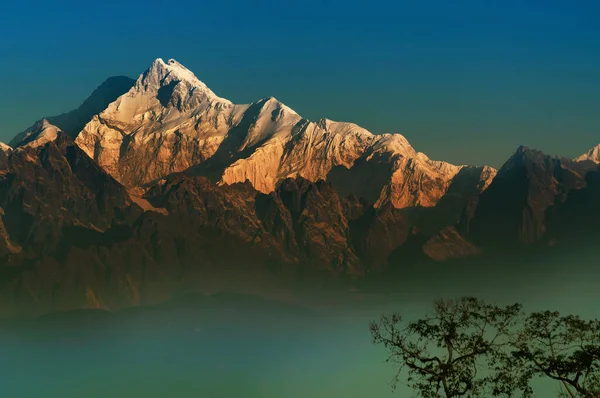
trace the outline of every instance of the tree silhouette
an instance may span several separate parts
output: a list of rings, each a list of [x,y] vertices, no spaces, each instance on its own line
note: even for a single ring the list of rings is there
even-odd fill
[[[399,314],[383,316],[378,323],[374,322],[370,323],[370,331],[375,344],[382,344],[389,352],[388,362],[392,362],[399,367],[392,383],[395,388],[402,373],[406,368],[408,385],[416,390],[424,398],[439,397],[441,392],[445,397],[474,397],[494,395],[511,395],[512,391],[507,393],[505,387],[494,392],[493,384],[499,380],[494,374],[480,372],[485,363],[496,364],[496,352],[504,348],[521,315],[521,305],[517,304],[504,307],[489,305],[475,298],[466,297],[456,300],[435,300],[433,314],[417,321],[405,322]]]
[[[504,371],[515,376],[514,380],[528,380],[534,377],[547,377],[561,383],[564,389],[564,395],[571,398],[579,397],[584,398],[600,398],[600,320],[587,321],[573,315],[561,316],[558,312],[544,311],[530,314],[526,319],[522,328],[511,342],[513,350],[504,362]]]
[[[383,344],[389,351],[388,362],[394,362],[399,368],[392,383],[395,387],[404,371],[407,370],[407,383],[422,397],[463,397],[512,396],[533,397],[533,391],[530,385],[533,378],[547,378],[561,383],[560,397],[575,398],[600,398],[600,320],[587,321],[573,315],[562,316],[556,311],[537,312],[524,316],[519,304],[502,307],[489,305],[470,296],[456,300],[439,300],[435,302],[433,315],[407,323],[399,314],[382,317],[379,323],[372,322],[369,327],[375,344]]]

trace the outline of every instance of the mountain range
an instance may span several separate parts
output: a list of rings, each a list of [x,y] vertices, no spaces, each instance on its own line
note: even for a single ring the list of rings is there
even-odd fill
[[[116,308],[156,302],[175,292],[194,288],[215,275],[297,279],[312,277],[354,280],[389,275],[407,263],[454,261],[467,258],[482,259],[517,253],[571,249],[598,237],[595,226],[600,187],[600,145],[574,160],[549,156],[522,146],[498,171],[488,166],[455,165],[432,159],[414,149],[402,134],[374,134],[354,124],[323,119],[314,122],[304,118],[273,97],[240,106],[218,96],[185,67],[173,59],[166,62],[159,58],[135,80],[124,77],[109,78],[76,110],[36,122],[5,145],[0,143],[0,312],[10,314],[25,310],[37,312],[77,308]]]

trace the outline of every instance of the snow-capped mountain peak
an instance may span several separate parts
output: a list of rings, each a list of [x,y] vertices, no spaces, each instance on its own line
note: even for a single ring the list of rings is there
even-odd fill
[[[162,96],[164,97],[169,91],[173,91],[179,84],[183,85],[188,92],[189,96],[203,97],[202,99],[211,101],[216,100],[223,102],[229,102],[228,100],[218,97],[206,84],[201,81],[188,69],[174,59],[170,59],[165,63],[162,58],[157,58],[145,72],[140,75],[133,90],[140,91],[148,91],[153,92],[163,90]]]
[[[37,122],[27,130],[21,133],[18,137],[19,138],[15,148],[24,147],[38,147],[56,139],[61,129],[52,124],[45,118]]]
[[[183,65],[171,58],[167,61],[157,58],[128,92],[118,98],[86,125],[76,139],[76,143],[111,175],[128,187],[140,187],[173,173],[187,170],[191,173],[206,175],[222,185],[248,181],[259,191],[269,194],[283,179],[301,177],[312,181],[329,180],[349,187],[364,186],[360,192],[381,206],[390,203],[395,207],[432,206],[443,196],[461,167],[444,162],[431,160],[414,149],[402,134],[376,135],[355,124],[324,119],[314,122],[304,118],[274,97],[265,98],[250,104],[238,105],[219,97]],[[375,181],[370,177],[377,174]]]
[[[600,144],[598,144],[587,152],[576,158],[575,157],[575,161],[591,161],[595,163],[600,163]]]

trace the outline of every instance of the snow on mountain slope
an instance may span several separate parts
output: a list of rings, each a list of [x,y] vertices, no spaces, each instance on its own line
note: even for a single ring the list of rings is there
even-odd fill
[[[591,161],[595,163],[600,163],[600,144],[592,148],[587,152],[576,158],[574,160],[579,162],[584,161]]]
[[[136,81],[124,76],[115,76],[107,79],[91,93],[89,97],[76,109],[69,112],[54,116],[45,117],[48,123],[57,127],[71,137],[75,138],[86,124],[91,120],[93,116],[104,110],[111,103],[131,88]],[[12,147],[17,148],[25,139],[28,134],[35,129],[35,125],[43,120],[39,120],[32,126],[15,136],[8,144]]]
[[[274,99],[270,99],[273,113],[269,107],[266,114],[278,114],[275,119],[261,123],[263,111],[259,117],[258,121],[249,132],[249,136],[255,136],[255,130],[268,130],[260,145],[247,157],[239,159],[224,169],[221,181],[228,184],[249,180],[259,190],[266,193],[273,191],[278,182],[289,177],[303,177],[312,181],[326,178],[328,172],[335,166],[342,165],[349,167],[364,151],[367,146],[373,142],[373,135],[367,136],[354,129],[352,124],[345,126],[346,131],[336,133],[323,128],[323,124],[314,123],[301,118],[290,109]],[[239,149],[244,150],[244,146]]]
[[[184,170],[207,159],[213,155],[233,125],[238,123],[248,106],[235,106],[230,102],[217,96],[188,70],[172,59],[167,63],[158,58],[137,80],[134,86],[91,120],[77,137],[76,142],[83,150],[111,174],[127,186],[135,186],[144,184],[173,172]]]
[[[16,143],[15,148],[28,146],[29,147],[38,147],[56,139],[60,130],[58,127],[52,124],[46,119],[42,119],[25,131],[19,136],[20,140]]]
[[[164,61],[158,58],[137,80],[134,86],[88,123],[77,137],[76,143],[114,177],[128,187],[138,187],[161,179],[171,173],[184,171],[204,175],[222,184],[250,181],[255,188],[265,193],[272,192],[283,178],[300,176],[312,181],[328,179],[333,169],[346,185],[352,187],[352,180],[363,181],[353,175],[362,175],[368,186],[368,196],[380,205],[390,202],[394,207],[433,206],[440,199],[461,167],[433,160],[413,149],[401,134],[375,135],[354,124],[322,119],[315,123],[305,119],[273,97],[245,105],[236,105],[216,95],[190,71],[175,60]],[[379,176],[373,182],[372,174],[382,168],[389,171]]]
[[[430,160],[427,156],[422,153],[418,153],[413,157],[401,156],[396,159],[394,165],[394,171],[390,181],[383,189],[377,202],[378,207],[389,202],[395,207],[404,207],[417,206],[430,207],[435,205],[446,192],[452,180],[462,167],[443,162]]]
[[[2,142],[0,142],[0,151],[1,151],[5,154],[12,152],[13,148],[8,145]]]

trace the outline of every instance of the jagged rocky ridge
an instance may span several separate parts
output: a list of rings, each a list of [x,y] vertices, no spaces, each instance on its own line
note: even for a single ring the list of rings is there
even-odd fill
[[[187,170],[193,174],[206,176],[216,183],[227,184],[249,181],[253,187],[264,193],[273,192],[285,178],[301,177],[315,182],[321,179],[330,180],[343,193],[354,193],[367,198],[380,207],[389,202],[396,208],[415,206],[434,206],[445,193],[462,166],[431,160],[424,154],[415,151],[401,134],[375,135],[354,124],[322,119],[315,123],[305,119],[275,98],[266,98],[251,104],[237,105],[216,95],[190,71],[176,61],[158,59],[137,80],[131,89],[90,120],[77,137],[76,143],[111,175],[128,187],[146,186],[173,173]],[[493,178],[493,168],[479,167],[483,190]]]
[[[355,279],[401,269],[403,264],[492,255],[497,257],[514,250],[566,247],[597,239],[593,223],[598,186],[597,149],[574,160],[554,158],[521,146],[498,172],[490,167],[455,166],[434,161],[415,151],[399,134],[375,136],[351,123],[307,121],[272,97],[249,105],[235,105],[217,96],[176,61],[157,60],[123,95],[116,95],[128,86],[124,79],[115,90],[98,89],[80,109],[58,117],[42,119],[14,141],[14,148],[0,144],[0,291],[3,314],[28,308],[37,311],[85,307],[112,308],[155,302],[175,291],[193,288],[213,274],[249,272],[293,279],[314,275]],[[78,135],[73,131],[92,108],[98,110]]]

